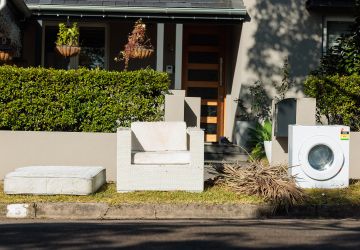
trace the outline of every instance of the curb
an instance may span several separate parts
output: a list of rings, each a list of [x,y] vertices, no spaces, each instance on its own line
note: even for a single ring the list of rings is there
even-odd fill
[[[291,208],[288,212],[280,211],[275,212],[274,206],[268,205],[232,204],[212,205],[214,204],[131,204],[111,205],[104,203],[39,203],[7,204],[0,204],[0,219],[60,219],[89,220],[119,220],[142,219],[150,219],[154,220],[159,219],[253,219],[276,218],[360,218],[360,205],[326,205],[298,206]]]
[[[256,219],[269,217],[272,213],[274,207],[267,205],[226,204],[222,205],[198,204],[133,204],[109,205],[105,203],[26,203],[24,204],[0,204],[0,218],[31,219],[110,219],[192,219]]]

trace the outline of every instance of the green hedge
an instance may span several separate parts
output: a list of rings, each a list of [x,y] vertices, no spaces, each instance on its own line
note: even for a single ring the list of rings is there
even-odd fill
[[[313,76],[308,77],[305,82],[305,94],[316,99],[318,111],[318,118],[321,114],[326,116],[330,124],[342,124],[350,126],[353,131],[360,131],[360,76],[355,74],[350,76],[340,76],[338,75],[321,77]]]
[[[164,93],[168,91],[169,81],[168,76],[164,73],[160,73],[150,69],[125,72],[81,69],[75,70],[61,70],[38,68],[21,68],[10,66],[1,66],[0,71],[0,129],[5,130],[61,131],[114,132],[118,126],[129,126],[132,121],[153,121],[161,119],[163,113],[162,108],[164,101]]]

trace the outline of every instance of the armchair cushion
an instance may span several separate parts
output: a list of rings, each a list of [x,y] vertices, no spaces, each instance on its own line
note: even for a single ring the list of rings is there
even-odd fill
[[[185,122],[135,122],[131,124],[132,138],[132,150],[137,151],[178,151],[187,150],[187,143],[186,126]]]
[[[188,151],[149,151],[147,152],[132,152],[132,164],[143,165],[172,165],[189,164],[190,162],[190,152]]]

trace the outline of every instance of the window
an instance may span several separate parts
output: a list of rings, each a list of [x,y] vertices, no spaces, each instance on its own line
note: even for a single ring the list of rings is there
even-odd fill
[[[325,54],[327,50],[337,44],[337,40],[341,35],[345,35],[350,33],[351,31],[351,26],[353,23],[353,19],[351,18],[327,18],[325,21],[323,35],[324,39],[323,40],[323,51]]]
[[[55,24],[46,24],[43,28],[43,42],[44,40],[42,65],[46,67],[50,67],[58,69],[65,69],[76,68],[80,66],[88,68],[100,68],[105,69],[107,68],[106,37],[106,25],[97,25],[91,26],[91,24],[78,24],[80,33],[80,37],[79,37],[81,49],[80,54],[75,57],[69,58],[65,58],[57,53],[55,50],[55,43],[58,30],[58,26]]]
[[[89,68],[96,68],[98,67],[104,69],[105,67],[105,28],[101,27],[80,27],[79,32],[80,30],[80,43],[81,49],[79,57],[79,61],[78,65]]]
[[[332,21],[327,23],[327,48],[330,48],[337,44],[337,41],[336,41],[340,36],[348,34],[351,32],[351,26],[352,22],[344,22],[336,21]]]

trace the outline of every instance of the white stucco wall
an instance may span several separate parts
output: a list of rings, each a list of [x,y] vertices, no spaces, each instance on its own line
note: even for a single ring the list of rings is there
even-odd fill
[[[236,26],[234,33],[238,33],[241,36],[234,40],[239,40],[238,44],[234,44],[234,53],[237,53],[234,67],[235,71],[233,76],[231,88],[228,92],[226,99],[225,136],[231,138],[235,138],[234,129],[235,119],[237,111],[237,104],[234,100],[244,97],[248,90],[248,86],[252,84],[257,80],[261,80],[265,83],[268,94],[269,100],[273,98],[275,93],[271,83],[274,81],[281,82],[281,68],[286,57],[288,57],[292,76],[296,82],[295,86],[287,93],[288,97],[299,97],[303,96],[302,87],[302,79],[312,70],[318,65],[321,56],[322,36],[322,17],[313,13],[309,13],[305,7],[305,1],[295,0],[243,0],[248,11],[250,19],[241,26]]]

